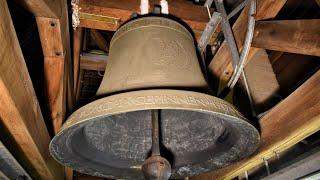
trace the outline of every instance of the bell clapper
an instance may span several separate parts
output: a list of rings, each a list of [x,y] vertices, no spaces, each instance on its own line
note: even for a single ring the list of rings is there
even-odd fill
[[[159,110],[155,109],[157,110],[151,110],[152,120],[152,148],[151,157],[150,157],[146,160],[144,162],[142,166],[142,170],[146,179],[153,180],[168,180],[171,175],[171,166],[170,164],[165,158],[161,157],[160,153],[159,138]]]

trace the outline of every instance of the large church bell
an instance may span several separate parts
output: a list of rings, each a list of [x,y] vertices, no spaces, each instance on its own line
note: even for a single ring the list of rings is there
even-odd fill
[[[163,179],[188,177],[214,170],[226,166],[252,154],[257,148],[259,144],[259,133],[234,106],[223,100],[205,93],[208,88],[207,82],[202,73],[196,53],[193,37],[187,29],[177,21],[163,17],[148,16],[132,20],[118,29],[111,40],[108,63],[103,80],[98,90],[97,95],[100,99],[84,106],[75,112],[69,117],[59,133],[55,136],[50,145],[50,152],[57,161],[82,173],[108,178],[121,179]]]

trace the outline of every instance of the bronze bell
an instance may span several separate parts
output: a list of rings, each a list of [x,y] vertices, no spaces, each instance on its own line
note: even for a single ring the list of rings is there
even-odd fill
[[[197,58],[193,37],[183,25],[171,19],[162,17],[143,17],[131,21],[119,28],[111,40],[109,58],[104,77],[97,94],[101,98],[79,109],[70,116],[59,133],[55,136],[50,145],[50,151],[53,157],[62,164],[82,173],[109,178],[134,179],[162,179],[188,177],[203,173],[223,167],[250,155],[257,149],[260,139],[258,131],[229,103],[202,92],[208,88]]]

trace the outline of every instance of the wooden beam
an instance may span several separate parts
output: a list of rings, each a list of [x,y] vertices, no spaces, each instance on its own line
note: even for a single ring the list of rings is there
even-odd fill
[[[107,63],[108,56],[106,55],[93,54],[87,53],[82,53],[80,57],[80,69],[87,70],[104,71],[106,71],[105,70]]]
[[[247,65],[244,70],[246,75],[248,85],[254,105],[256,113],[262,113],[267,110],[273,106],[274,99],[279,96],[280,86],[278,82],[267,54],[265,50],[260,49],[250,61]]]
[[[109,50],[109,44],[98,30],[92,29],[90,29],[90,35],[93,40],[100,49],[106,52],[110,51]]]
[[[268,113],[260,119],[261,137],[261,144],[257,153],[250,157],[225,168],[206,174],[195,177],[190,179],[198,180],[231,179],[263,163],[263,158],[268,159],[275,156],[275,152],[279,153],[291,147],[310,135],[320,130],[320,70],[309,79],[290,95],[276,106]]]
[[[51,117],[53,122],[54,132],[57,133],[60,129],[65,117],[67,111],[72,111],[74,103],[74,99],[73,72],[73,64],[71,58],[70,39],[68,26],[67,5],[67,0],[60,0],[56,3],[61,5],[59,18],[36,17],[37,24],[44,56],[44,67],[45,77],[46,93],[48,97],[48,105],[50,109],[51,113]]]
[[[299,54],[285,53],[283,53],[279,60],[275,61],[273,64],[273,69],[276,75],[276,76],[281,88],[281,94],[283,95],[287,95],[294,91],[296,88],[298,86],[308,77],[315,71],[320,67],[318,60],[319,58],[312,56],[307,56]]]
[[[214,57],[209,65],[209,69],[213,74],[218,79],[225,82],[229,80],[233,72],[231,61],[231,57],[227,43],[224,41]],[[260,20],[269,19],[275,17],[286,2],[286,0],[257,0],[257,11],[256,20]],[[239,50],[242,50],[242,47],[245,36],[247,23],[247,19],[248,8],[245,9],[240,15],[233,26],[233,30],[236,42]],[[254,55],[258,50],[257,48],[251,48],[248,59]]]
[[[77,29],[73,31],[73,68],[74,76],[73,74],[74,80],[73,79],[74,85],[74,95],[76,95],[78,83],[79,76],[80,62],[80,53],[82,49],[83,34],[84,28],[77,28]]]
[[[65,65],[62,58],[52,57],[45,57],[44,62],[44,74],[45,80],[44,84],[46,89],[45,90],[48,103],[50,109],[51,117],[53,128],[55,134],[59,131],[62,125],[66,115],[66,100],[65,98],[66,94],[64,73]]]
[[[83,86],[83,82],[84,70],[79,69],[79,77],[77,85],[76,100],[75,102],[78,103],[80,98],[82,86]]]
[[[5,129],[9,133],[6,137],[10,137],[14,140],[13,145],[17,151],[25,160],[25,168],[34,175],[36,179],[62,179],[62,168],[50,157],[48,150],[50,139],[32,84],[19,44],[10,15],[7,5],[5,0],[0,0],[0,60],[1,58],[0,67],[0,118],[1,124],[4,128],[0,131],[5,133]]]
[[[134,13],[140,13],[140,0],[133,0],[129,1],[125,0],[102,0],[98,1],[86,0],[79,0],[79,9],[80,27],[85,27],[87,28],[114,31],[124,22],[130,19],[131,15]],[[195,31],[203,31],[209,18],[206,8],[202,6],[195,6],[191,1],[177,0],[168,0],[170,14],[176,16],[180,18],[186,23]],[[149,0],[150,7],[150,11],[153,11],[154,5],[159,4],[160,0]]]
[[[59,0],[18,0],[23,6],[31,12],[37,17],[38,17],[59,18],[61,14],[61,1]]]
[[[258,21],[256,24],[252,46],[262,48],[279,51],[316,56],[320,56],[320,21],[318,18],[313,20],[292,20],[270,21]]]

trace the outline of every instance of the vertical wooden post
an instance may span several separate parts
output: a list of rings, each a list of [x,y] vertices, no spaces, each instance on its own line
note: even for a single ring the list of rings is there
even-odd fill
[[[80,27],[75,30],[74,29],[73,40],[73,64],[74,76],[73,74],[74,80],[74,93],[76,96],[77,91],[79,75],[80,63],[80,56],[82,44],[83,32],[83,28]]]
[[[44,56],[44,65],[46,92],[48,99],[48,104],[51,112],[51,116],[55,133],[57,133],[62,125],[66,115],[66,111],[72,111],[74,103],[73,82],[73,65],[71,57],[70,40],[68,26],[67,5],[67,1],[63,0],[60,0],[56,3],[60,5],[60,11],[57,12],[59,18],[45,17],[41,17],[35,14],[39,32],[42,47]],[[35,7],[29,6],[31,13]],[[34,0],[36,2],[41,0]]]
[[[62,169],[51,157],[49,154],[48,149],[50,138],[41,113],[40,109],[24,59],[19,44],[10,15],[7,5],[6,0],[0,0],[0,67],[0,122],[13,139],[15,142],[17,151],[24,159],[24,166],[29,172],[33,172],[34,177],[40,179],[63,179]]]

